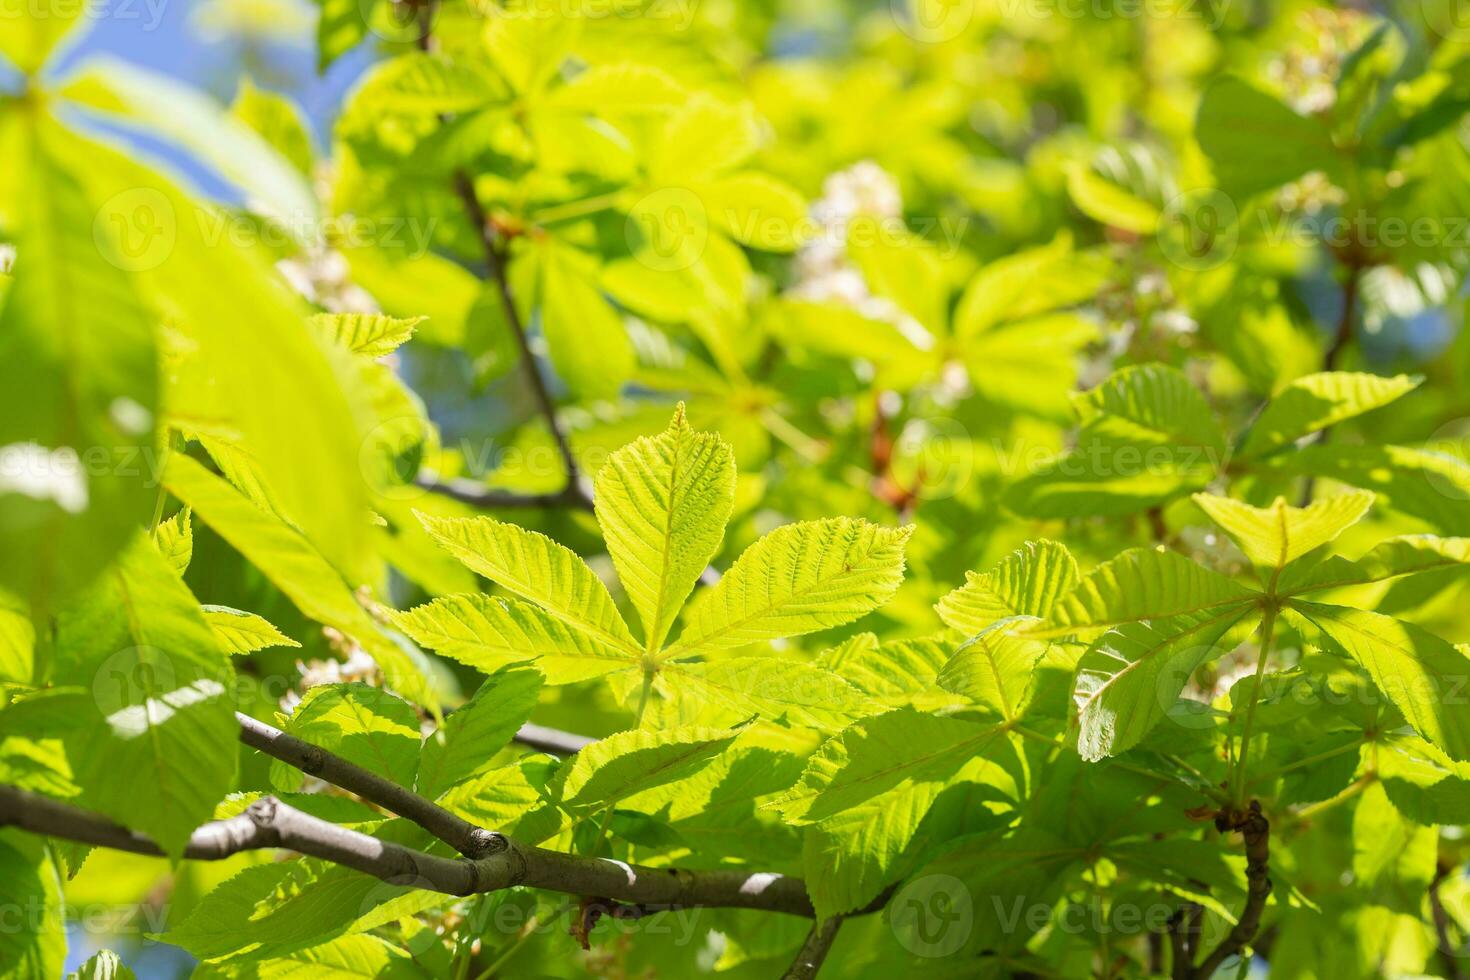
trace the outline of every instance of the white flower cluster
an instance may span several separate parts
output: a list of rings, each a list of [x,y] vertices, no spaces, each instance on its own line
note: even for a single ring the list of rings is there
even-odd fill
[[[1317,8],[1303,14],[1305,42],[1286,51],[1267,66],[1267,76],[1281,86],[1287,101],[1295,111],[1305,115],[1322,113],[1332,108],[1337,98],[1337,81],[1343,62],[1354,49],[1365,31],[1363,17],[1358,11]]]
[[[823,185],[823,196],[811,205],[810,216],[821,231],[802,246],[795,259],[797,281],[787,294],[792,298],[815,302],[832,302],[845,305],[872,320],[892,323],[918,348],[929,349],[935,340],[927,330],[891,300],[873,295],[859,270],[847,258],[848,228],[859,218],[875,219],[879,222],[895,223],[902,222],[903,208],[901,192],[894,178],[874,162],[862,161],[827,177]]]
[[[0,244],[0,274],[9,274],[13,269],[16,256],[16,251],[14,245],[4,244]]]
[[[351,281],[349,264],[342,253],[329,247],[315,247],[306,253],[277,261],[277,269],[293,289],[311,302],[332,313],[375,313],[380,311],[371,295]]]

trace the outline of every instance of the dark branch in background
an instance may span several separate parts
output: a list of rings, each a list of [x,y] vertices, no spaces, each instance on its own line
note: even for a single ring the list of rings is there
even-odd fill
[[[496,287],[506,320],[519,352],[525,375],[540,412],[545,419],[566,472],[566,489],[553,497],[551,503],[570,503],[588,510],[592,506],[591,496],[583,484],[582,477],[568,440],[558,420],[556,406],[538,366],[510,286],[505,265],[505,257],[495,231],[467,173],[461,170],[454,174],[454,189],[464,206],[467,218],[475,229],[483,245],[489,277]]]
[[[817,975],[835,939],[842,921],[842,917],[834,917],[814,924],[807,938],[792,964],[784,975],[783,980],[810,980]]]
[[[522,495],[487,488],[466,480],[441,481],[423,477],[417,483],[428,490],[476,507],[499,508],[572,506],[591,510],[591,495],[583,484],[580,471],[556,414],[556,407],[534,358],[505,270],[505,257],[469,175],[461,170],[453,174],[454,190],[464,205],[467,217],[483,244],[489,277],[497,289],[506,320],[518,349],[526,378],[555,443],[566,473],[566,487],[558,493]],[[433,49],[432,27],[437,5],[435,0],[411,0],[419,27],[418,48],[426,53]]]
[[[573,755],[596,740],[591,738],[526,722],[513,736],[513,740],[519,744],[549,754],[563,757]]]
[[[1246,855],[1247,899],[1236,924],[1217,947],[1192,973],[1194,980],[1208,980],[1225,960],[1241,951],[1256,936],[1272,885],[1269,875],[1269,823],[1263,815],[1258,802],[1252,800],[1246,813],[1221,813],[1215,820],[1220,832],[1239,831],[1244,837]]]
[[[1437,864],[1435,876],[1428,887],[1428,898],[1437,941],[1438,950],[1445,969],[1445,977],[1449,980],[1466,980],[1466,974],[1451,938],[1450,930],[1451,921],[1440,894],[1440,885],[1454,873],[1454,867],[1446,862],[1442,861]]]

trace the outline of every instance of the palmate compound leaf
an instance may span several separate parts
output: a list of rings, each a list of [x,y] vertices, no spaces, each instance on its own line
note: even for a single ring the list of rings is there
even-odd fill
[[[1294,599],[1283,609],[1288,622],[1330,649],[1343,654],[1363,668],[1376,685],[1420,735],[1459,762],[1470,760],[1470,711],[1465,710],[1466,691],[1470,689],[1470,655],[1417,626],[1376,613]]]
[[[90,690],[92,697],[82,700],[84,718],[67,737],[67,754],[82,794],[81,803],[155,839],[169,854],[180,854],[192,830],[210,819],[216,805],[232,787],[238,753],[238,730],[232,698],[233,672],[197,601],[154,547],[140,535],[98,583],[65,611],[57,621],[58,680]],[[139,792],[139,780],[146,780],[148,793]]]
[[[942,622],[963,634],[974,636],[1001,620],[1019,616],[1048,618],[1059,599],[1070,592],[1078,581],[1077,563],[1063,544],[1047,540],[1039,540],[1026,543],[985,573],[966,572],[966,584],[942,597],[936,607]]]
[[[1238,605],[1203,612],[1189,613],[1149,622],[1127,623],[1100,636],[1078,661],[1074,698],[1078,712],[1078,753],[1089,762],[1118,754],[1136,745],[1173,707],[1193,671],[1202,663],[1221,654],[1240,639],[1256,621],[1251,607]]]
[[[646,650],[659,651],[677,614],[711,560],[719,550],[734,501],[736,471],[732,449],[716,435],[691,430],[681,403],[666,431],[654,438],[642,438],[614,452],[595,479],[596,515],[620,580],[643,623]]]
[[[694,608],[681,635],[665,654],[672,659],[813,632],[851,622],[872,611],[894,594],[902,580],[904,565],[903,549],[913,527],[887,528],[849,517],[784,525],[752,544],[716,585]]]
[[[780,810],[789,823],[819,826],[824,842],[837,850],[822,849],[827,861],[807,864],[809,886],[820,917],[838,914],[861,906],[881,892],[890,869],[906,849],[933,802],[946,787],[965,781],[993,783],[1002,794],[1013,795],[1016,789],[1010,776],[994,760],[1006,738],[1004,728],[930,715],[906,707],[858,722],[826,742],[810,759],[799,783],[769,805]]]
[[[1240,448],[1240,454],[1247,457],[1258,456],[1284,448],[1305,436],[1390,403],[1417,387],[1423,379],[1404,375],[1389,377],[1363,373],[1324,372],[1295,379],[1273,398],[1252,425]]]
[[[1035,635],[1056,635],[1144,620],[1154,620],[1187,613],[1219,611],[1251,602],[1257,594],[1228,578],[1178,554],[1158,548],[1133,548],[1094,568],[1054,605],[1046,628],[1031,631]]]
[[[1344,530],[1362,518],[1372,506],[1374,496],[1371,492],[1356,490],[1321,499],[1304,508],[1291,507],[1280,497],[1268,508],[1257,508],[1233,499],[1202,493],[1193,495],[1194,502],[1231,536],[1250,560],[1261,570],[1271,572],[1270,583],[1275,585],[1283,568],[1312,551],[1332,541]]]
[[[631,651],[605,643],[589,632],[581,632],[532,603],[482,594],[466,594],[443,597],[404,612],[392,613],[393,623],[419,644],[483,672],[492,673],[514,663],[533,661],[549,685],[573,683],[609,674],[637,669],[641,660]]]
[[[511,592],[536,604],[545,614],[609,648],[641,658],[642,651],[630,633],[605,585],[578,555],[544,535],[486,517],[466,518],[439,518],[419,512],[419,519],[430,535],[452,555],[474,571]]]
[[[954,642],[948,634],[880,643],[872,633],[862,633],[822,653],[817,659],[817,665],[837,674],[864,695],[870,703],[889,709],[910,705],[925,709],[932,709],[957,703],[955,696],[936,688],[937,675],[954,652]]]

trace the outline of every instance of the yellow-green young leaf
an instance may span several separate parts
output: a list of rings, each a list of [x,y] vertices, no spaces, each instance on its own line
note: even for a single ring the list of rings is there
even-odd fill
[[[904,567],[903,548],[913,528],[887,528],[849,517],[785,525],[752,544],[711,591],[697,604],[676,643],[668,651],[669,657],[680,657],[804,634],[854,621],[883,604],[896,591],[902,580]]]
[[[1340,158],[1333,145],[1326,121],[1299,115],[1276,98],[1231,75],[1217,79],[1205,91],[1198,110],[1196,137],[1212,164],[1220,188],[1236,200],[1285,184],[1312,170],[1335,171]]]
[[[0,681],[29,685],[33,682],[35,673],[35,629],[28,612],[20,608],[11,607],[8,600],[0,599]]]
[[[442,897],[404,885],[391,884],[354,870],[312,859],[250,865],[216,887],[201,899],[181,922],[169,926],[167,942],[182,947],[201,960],[223,959],[260,960],[296,955],[302,950],[334,940],[349,931],[358,932],[414,914],[439,902]],[[425,836],[414,827],[411,837],[397,821],[375,831],[375,835],[421,849],[426,843]]]
[[[1026,542],[986,573],[966,572],[966,584],[944,596],[935,606],[941,619],[947,626],[969,636],[977,634],[1001,620],[1017,616],[1049,618],[1059,598],[1069,593],[1077,581],[1078,571],[1075,560],[1063,544],[1047,540]]]
[[[311,976],[326,980],[423,980],[426,976],[416,964],[410,953],[373,934],[346,935],[326,943],[286,954],[259,959],[249,956],[209,964],[198,972],[201,980],[288,980],[296,977]]]
[[[1197,666],[1225,652],[1255,619],[1246,608],[1233,607],[1204,613],[1189,613],[1148,623],[1128,623],[1107,632],[1090,647],[1078,662],[1075,695],[1078,712],[1078,751],[1088,762],[1118,754],[1136,745],[1170,711]]]
[[[891,641],[881,645],[872,633],[860,633],[817,657],[817,665],[842,677],[874,703],[890,708],[912,703],[922,703],[934,696],[937,674],[953,653],[953,643],[945,636]],[[939,703],[949,703],[954,699],[940,692]]]
[[[432,116],[442,113],[468,113],[503,98],[505,91],[499,80],[481,65],[433,53],[411,52],[383,61],[370,73],[351,99],[344,114],[343,125],[354,126],[359,120],[399,114]]]
[[[562,805],[570,809],[584,809],[608,805],[641,792],[671,783],[698,772],[732,743],[738,733],[730,730],[693,727],[662,731],[634,730],[614,734],[583,749],[561,771],[559,791]]]
[[[1304,508],[1291,507],[1279,496],[1269,509],[1256,508],[1242,502],[1209,494],[1195,494],[1193,498],[1205,513],[1227,532],[1251,561],[1260,568],[1278,571],[1304,555],[1334,540],[1340,533],[1363,517],[1372,506],[1374,495],[1367,491],[1351,491],[1317,501]]]
[[[551,93],[543,103],[544,107],[600,115],[639,115],[665,112],[678,107],[687,99],[686,90],[668,73],[653,66],[629,63],[592,66]]]
[[[430,535],[452,555],[478,574],[539,606],[553,618],[611,648],[641,656],[641,651],[620,615],[605,585],[578,555],[544,535],[486,517],[468,518],[438,518],[419,512],[418,517]]]
[[[334,753],[405,788],[413,788],[421,741],[418,715],[408,703],[379,688],[360,683],[320,685],[307,691],[282,729],[313,745]],[[300,771],[281,762],[273,762],[271,768],[272,780],[278,788],[288,791],[300,790],[304,776]]]
[[[1000,726],[980,725],[903,708],[856,723],[825,743],[809,760],[798,784],[772,804],[792,823],[818,826],[827,860],[805,862],[818,915],[828,916],[859,908],[881,892],[896,861],[903,854],[933,802],[946,787],[965,781],[995,782],[1005,792],[1014,793],[1014,786],[993,760],[1005,734]]]
[[[1058,635],[1082,629],[1106,627],[1139,620],[1154,620],[1191,612],[1210,612],[1250,602],[1257,594],[1232,580],[1178,554],[1158,548],[1133,548],[1091,570],[1058,604],[1048,620],[1052,628],[1035,632]]]
[[[1074,313],[1055,313],[1010,323],[986,331],[964,346],[963,358],[976,392],[987,401],[1012,409],[1031,412],[1046,418],[1062,421],[1070,417],[1069,398],[1076,384],[1079,356],[1083,348],[1098,338],[1099,330],[1095,322]]]
[[[1103,224],[1140,235],[1154,235],[1159,229],[1160,211],[1156,206],[1139,198],[1116,184],[1079,165],[1069,168],[1067,176],[1068,193],[1078,208],[1086,215]]]
[[[791,724],[819,728],[837,728],[872,709],[867,699],[844,679],[816,665],[777,657],[732,657],[708,663],[670,663],[661,668],[658,677],[659,690],[672,700],[687,698],[697,704],[718,703],[746,718],[756,715],[769,720],[784,719]]]
[[[1073,252],[1068,237],[1060,237],[1052,243],[1006,256],[983,267],[966,286],[954,318],[954,333],[957,339],[968,343],[1001,324],[1034,317],[1091,299],[1106,278],[1106,269],[1086,256]]]
[[[100,219],[96,195],[88,194],[75,163],[59,153],[38,112],[21,114],[26,125],[14,125],[5,166],[23,186],[6,237],[18,247],[15,274],[0,312],[0,567],[0,586],[35,604],[38,617],[53,614],[58,603],[91,581],[130,540],[137,526],[147,520],[151,497],[138,461],[152,459],[160,397],[154,316],[145,306],[134,283],[114,260],[118,228]],[[26,32],[30,19],[15,8],[1,18],[5,30]]]
[[[224,606],[207,604],[201,607],[204,617],[219,640],[225,652],[232,654],[246,654],[272,647],[300,647],[299,643],[281,633],[275,626],[256,614]]]
[[[581,32],[581,19],[576,17],[548,16],[546,12],[531,7],[523,9],[505,10],[498,8],[492,10],[483,30],[484,45],[495,69],[514,91],[523,95],[535,93],[557,74]]]
[[[1470,802],[1470,764],[1457,762],[1433,745],[1415,736],[1390,738],[1378,746],[1377,766],[1384,790],[1396,808],[1410,819],[1424,825],[1457,824]]]
[[[7,5],[0,16],[0,53],[24,73],[33,74],[44,66],[54,50],[73,32],[86,9],[83,5],[70,3],[65,0],[41,0],[41,2],[21,5]]]
[[[450,714],[440,728],[424,740],[418,768],[416,791],[432,800],[452,787],[492,767],[494,756],[507,744],[514,733],[529,717],[536,705],[542,681],[535,670],[508,670],[488,678],[470,701]]]
[[[1043,622],[1035,617],[1019,616],[1012,619],[999,621],[965,642],[939,672],[936,682],[945,690],[962,695],[1000,715],[1004,720],[1011,721],[1020,718],[1030,702],[1033,676],[1036,666],[1047,650],[1047,642],[1026,637],[1025,632],[1028,627]]]
[[[1334,555],[1319,564],[1293,567],[1283,574],[1278,588],[1283,593],[1303,593],[1382,581],[1403,576],[1452,568],[1470,568],[1470,538],[1443,538],[1431,535],[1411,535],[1387,539],[1356,560]]]
[[[88,58],[84,70],[68,79],[61,91],[68,98],[118,120],[141,126],[151,133],[178,144],[236,185],[250,198],[252,210],[279,222],[279,228],[306,246],[321,241],[320,204],[307,176],[298,170],[257,133],[235,117],[223,111],[213,98],[173,77],[117,58]]]
[[[806,203],[797,191],[784,182],[759,172],[741,172],[698,185],[695,191],[706,207],[711,223],[745,245],[773,252],[791,252],[800,245],[799,232],[807,212]]]
[[[62,879],[44,838],[12,830],[0,830],[0,903],[20,919],[0,932],[0,977],[4,980],[34,980],[61,976],[66,958],[67,943]]]
[[[1257,456],[1283,448],[1310,434],[1390,403],[1417,387],[1423,378],[1401,375],[1390,377],[1359,373],[1324,372],[1295,379],[1273,398],[1253,424],[1240,449],[1242,456]]]
[[[616,396],[636,366],[635,354],[621,317],[597,288],[599,270],[595,259],[548,237],[517,255],[514,272],[534,284],[530,291],[551,360],[561,378],[577,393],[588,398]]]
[[[393,352],[413,336],[414,330],[423,318],[397,318],[379,314],[346,313],[342,314],[323,313],[312,315],[308,320],[314,327],[322,331],[336,343],[356,354],[372,358],[383,357]]]
[[[242,77],[230,110],[232,117],[247,126],[258,135],[300,173],[309,179],[313,176],[314,156],[310,122],[297,104],[285,95],[259,87],[247,76]]]
[[[1353,845],[1352,869],[1354,880],[1376,895],[1388,894],[1407,904],[1416,905],[1436,875],[1439,830],[1432,826],[1422,826],[1403,816],[1392,803],[1382,783],[1374,780],[1364,791],[1354,807],[1351,834]]]
[[[82,796],[79,802],[155,839],[171,856],[181,854],[193,830],[211,818],[216,804],[232,789],[238,753],[238,725],[234,716],[232,670],[196,600],[142,533],[91,589],[58,616],[55,644],[58,682],[83,686],[92,692],[76,731],[67,735],[67,755]],[[139,792],[140,780],[146,780],[148,793]]]
[[[1327,648],[1342,653],[1361,666],[1384,694],[1421,736],[1460,762],[1470,760],[1470,712],[1464,711],[1463,695],[1470,672],[1470,655],[1419,627],[1377,613],[1297,600],[1287,606],[1289,622],[1326,641]]]
[[[68,980],[137,980],[134,972],[122,963],[114,952],[107,950],[101,950],[84,963],[77,971],[69,976]]]
[[[388,637],[362,606],[338,573],[302,535],[240,494],[235,488],[183,453],[173,453],[164,471],[165,486],[251,563],[308,617],[339,630],[360,644],[381,667],[390,684],[401,693],[433,711],[438,709],[438,699],[427,683],[422,654]]]
[[[345,386],[351,381],[350,358],[301,326],[305,305],[278,280],[263,249],[241,246],[222,225],[229,217],[196,204],[163,179],[121,153],[60,133],[72,171],[87,183],[92,197],[108,204],[97,222],[131,229],[115,258],[149,289],[168,300],[169,326],[184,337],[166,399],[172,423],[184,429],[227,433],[249,452],[279,508],[329,562],[355,581],[370,581],[378,573],[369,559],[364,523],[368,518],[367,488],[358,457],[362,441]]]
[[[553,779],[558,763],[544,756],[525,758],[514,764],[488,770],[451,788],[436,800],[438,804],[466,820],[482,827],[493,827],[519,841],[534,844],[556,835],[569,820],[548,793],[548,785]]]
[[[493,673],[511,664],[532,661],[550,685],[568,684],[640,666],[637,652],[610,645],[588,632],[573,628],[534,604],[479,593],[443,597],[393,616],[394,624],[421,645],[485,673]]]
[[[1024,516],[1047,518],[1135,513],[1207,484],[1225,462],[1225,435],[1204,398],[1182,372],[1165,364],[1150,364],[1126,367],[1073,402],[1083,424],[1074,451],[1009,485],[1004,494],[1005,505]]]
[[[596,515],[623,587],[642,619],[647,650],[660,649],[672,623],[703,571],[718,552],[734,501],[736,473],[732,449],[715,434],[694,432],[687,422],[682,403],[666,431],[654,438],[641,438],[613,453],[595,479]]]
[[[759,147],[759,134],[754,116],[748,107],[728,105],[706,95],[699,95],[688,100],[664,125],[651,150],[648,169],[651,182],[661,186],[685,186],[737,168],[752,156]]]
[[[185,574],[192,559],[193,543],[192,523],[190,512],[186,508],[175,515],[160,523],[153,535],[155,545],[177,574],[182,578]]]
[[[1470,497],[1470,462],[1447,452],[1415,447],[1335,444],[1309,446],[1271,457],[1271,475],[1313,475],[1374,491],[1384,505],[1425,522],[1439,534],[1470,536],[1470,508],[1464,505]]]
[[[876,295],[892,301],[930,333],[937,335],[943,333],[947,318],[946,299],[949,290],[943,265],[934,246],[919,237],[880,229],[875,220],[859,216],[849,228],[846,245],[848,256],[861,273],[869,289]]]

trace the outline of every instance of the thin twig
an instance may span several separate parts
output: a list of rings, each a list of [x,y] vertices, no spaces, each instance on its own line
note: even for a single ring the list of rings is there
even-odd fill
[[[1194,980],[1208,980],[1229,957],[1237,954],[1256,936],[1272,885],[1269,872],[1269,849],[1270,827],[1257,801],[1252,800],[1245,812],[1223,813],[1217,818],[1217,826],[1222,832],[1233,830],[1241,832],[1244,838],[1246,855],[1247,899],[1235,925],[1217,947],[1193,972]]]
[[[421,475],[416,481],[417,485],[433,493],[482,509],[543,509],[565,506],[584,508],[588,505],[587,496],[579,489],[566,488],[557,492],[540,494],[522,494],[488,487],[474,480],[459,478],[443,480]]]
[[[1450,935],[1451,921],[1440,894],[1440,886],[1454,871],[1454,867],[1446,862],[1439,862],[1437,866],[1435,875],[1428,888],[1428,899],[1437,940],[1438,951],[1445,968],[1445,975],[1448,980],[1466,980],[1466,974]]]
[[[568,498],[584,508],[591,509],[591,495],[583,485],[580,471],[567,438],[558,420],[555,404],[539,369],[509,283],[502,251],[487,214],[476,193],[472,180],[466,172],[459,170],[454,173],[454,189],[464,205],[467,216],[482,242],[489,276],[497,290],[506,320],[521,357],[525,376],[539,409],[547,424],[565,468]]]
[[[842,921],[840,915],[814,924],[805,941],[790,967],[784,975],[783,980],[812,980],[820,970],[836,937]]]
[[[516,743],[545,753],[564,757],[573,755],[596,740],[588,737],[526,722],[514,735],[513,739]]]

